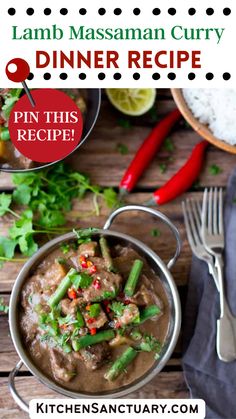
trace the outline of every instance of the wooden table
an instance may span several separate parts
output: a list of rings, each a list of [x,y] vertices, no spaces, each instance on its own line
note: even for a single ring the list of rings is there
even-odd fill
[[[105,186],[117,187],[123,173],[138,148],[154,123],[153,116],[148,115],[141,118],[133,118],[131,128],[123,127],[119,118],[126,119],[112,108],[104,95],[100,115],[95,128],[89,139],[82,147],[79,152],[73,155],[68,161],[75,168],[90,175],[92,182]],[[189,128],[182,124],[170,135],[175,147],[173,154],[169,152],[164,148],[158,154],[140,181],[134,193],[128,198],[126,202],[143,203],[151,197],[151,191],[165,182],[180,168],[190,153],[193,147],[199,140],[199,136]],[[166,261],[174,252],[175,243],[169,232],[152,218],[144,214],[136,214],[132,217],[127,214],[121,216],[115,223],[115,228],[141,239],[146,243]],[[152,382],[130,397],[159,398],[188,398],[189,394],[184,381],[181,365],[181,342],[179,342],[171,359],[163,370]],[[7,387],[8,375],[18,360],[9,332],[7,315],[0,314],[1,329],[0,342],[0,415],[2,419],[27,418],[26,414],[20,411],[11,397]],[[189,191],[186,196],[201,196],[204,187],[216,185],[225,187],[228,177],[235,165],[235,157],[213,147],[209,147],[204,168],[198,182],[198,186]],[[179,229],[183,240],[183,247],[181,255],[173,271],[183,304],[186,296],[187,284],[191,259],[191,253],[185,235],[181,206],[182,197],[162,207],[163,213],[170,217]],[[34,397],[59,397],[36,380],[25,368],[17,379],[17,387],[21,395],[28,400]],[[82,202],[75,202],[70,218],[76,227],[102,226],[110,210],[102,206],[100,217],[94,217],[78,219],[76,211],[85,212],[92,208],[91,197],[87,196]],[[0,271],[0,294],[7,304],[17,274],[22,266],[14,263],[6,263]],[[158,90],[157,114],[160,118],[175,107],[169,90]],[[0,173],[0,191],[7,191],[12,190],[11,175]],[[3,216],[0,221],[1,235],[5,234],[11,222],[11,216]],[[209,167],[214,164],[218,165],[222,170],[216,177],[210,174]],[[128,145],[128,154],[122,156],[117,150],[120,143]],[[161,232],[160,237],[152,237],[151,231],[156,226]],[[160,164],[167,162],[167,169],[165,173],[161,173]]]

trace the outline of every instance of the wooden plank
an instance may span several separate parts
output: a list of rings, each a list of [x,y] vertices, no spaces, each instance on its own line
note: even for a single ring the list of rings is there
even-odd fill
[[[121,215],[112,228],[115,230],[124,232],[139,239],[151,247],[166,263],[175,250],[175,242],[167,227],[163,226],[163,224],[155,219],[143,213],[127,213]],[[187,283],[188,278],[191,254],[186,238],[184,229],[181,202],[184,196],[160,208],[164,214],[170,217],[173,222],[179,229],[183,242],[183,246],[181,255],[176,265],[173,269],[173,275],[178,285],[183,285]],[[103,205],[101,209],[101,213],[100,217],[93,216],[88,218],[84,218],[78,217],[78,214],[85,214],[92,211],[92,204],[90,196],[80,202],[75,202],[73,210],[69,215],[73,227],[82,228],[91,226],[102,227],[108,215],[110,210]],[[6,262],[0,270],[0,292],[10,292],[18,273],[23,264]],[[133,203],[142,204],[150,198],[150,194],[142,193],[133,194],[128,198],[127,203]],[[10,224],[11,216],[5,216],[0,219],[0,229],[2,234],[6,234]],[[159,229],[161,233],[160,237],[152,237],[151,232],[154,227]],[[202,197],[202,194],[193,193],[186,196]]]
[[[147,398],[145,399],[154,398],[188,398],[189,396],[182,372],[170,372],[168,373],[161,373],[148,384],[138,391],[125,397],[128,398]],[[66,398],[50,390],[35,378],[30,376],[31,377],[18,377],[16,380],[16,387],[23,399],[28,401],[33,398]],[[3,377],[0,380],[0,417],[3,419],[24,419],[28,417],[25,413],[21,412],[9,394],[7,378]]]
[[[118,186],[123,174],[138,148],[149,133],[151,128],[155,123],[151,122],[150,117],[146,116],[132,119],[133,123],[130,129],[119,126],[118,122],[120,118],[126,118],[113,109],[107,101],[104,101],[98,121],[92,133],[81,149],[73,154],[73,156],[67,159],[67,163],[72,165],[75,169],[90,175],[92,182],[102,185],[113,186]],[[170,154],[164,148],[159,152],[150,166],[140,180],[138,187],[145,188],[155,188],[161,185],[169,179],[183,164],[190,154],[193,147],[200,139],[199,135],[195,133],[192,129],[186,129],[181,125],[175,129],[171,137],[175,146],[174,152],[171,156],[174,158],[173,162],[169,162],[167,170],[163,175],[160,171],[160,164],[168,161]],[[210,146],[207,153],[205,166],[200,177],[200,183],[204,186],[212,186],[217,182],[218,186],[225,186],[228,177],[235,165],[235,159],[234,155],[228,154],[214,147]],[[175,107],[173,100],[163,100],[157,101],[158,116],[162,117],[169,111]],[[6,189],[12,188],[11,175],[2,172],[0,175],[0,189]],[[209,172],[209,167],[213,164],[218,164],[221,168],[223,172],[216,176],[212,176]],[[123,156],[118,153],[117,148],[120,143],[128,145],[128,154]],[[106,164],[106,170],[104,170],[104,161]]]

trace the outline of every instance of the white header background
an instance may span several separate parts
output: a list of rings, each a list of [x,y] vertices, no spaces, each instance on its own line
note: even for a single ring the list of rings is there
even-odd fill
[[[27,81],[28,87],[49,87],[53,88],[72,87],[90,88],[105,87],[189,87],[236,87],[235,45],[236,39],[236,5],[235,0],[146,0],[56,0],[43,0],[39,1],[27,0],[10,0],[0,4],[0,21],[1,25],[0,38],[1,51],[0,70],[0,87],[17,87],[17,84],[9,81],[5,73],[6,64],[12,59],[17,57],[24,58],[29,64],[34,77],[31,81]],[[88,50],[116,50],[120,55],[120,69],[90,69],[86,67],[79,69],[71,69],[68,65],[63,69],[54,69],[50,66],[42,69],[35,69],[35,50],[44,50],[49,53],[54,50],[61,50],[66,53],[72,50],[84,52]],[[151,69],[128,69],[127,50],[151,50],[155,53],[160,50],[201,50],[202,69],[191,69],[191,63],[185,63],[182,69],[161,69],[155,66]],[[74,25],[76,29],[81,26],[97,28],[165,28],[166,40],[153,41],[103,40],[82,41],[74,40],[68,40],[69,34],[68,26]],[[170,29],[177,24],[187,28],[225,28],[223,35],[218,45],[215,35],[211,40],[191,41],[186,40],[178,41],[173,40],[170,35]],[[24,28],[50,28],[55,24],[64,30],[64,38],[60,40],[12,40],[12,24],[17,26],[20,34]],[[33,16],[27,16],[26,9],[30,7],[34,8]],[[105,15],[101,16],[97,13],[100,6],[106,9]],[[231,13],[228,17],[223,14],[223,9],[227,7],[231,9]],[[209,17],[206,13],[206,8],[213,8],[215,13]],[[162,12],[157,16],[153,15],[152,11],[157,6]],[[8,11],[11,7],[17,9],[14,16],[9,16]],[[113,10],[118,7],[122,9],[122,13],[116,17]],[[192,81],[188,80],[188,75],[192,71],[197,77]],[[196,9],[195,15],[191,16],[187,13],[190,7]],[[60,8],[68,8],[68,13],[64,17],[60,12]],[[169,80],[168,76],[169,72],[177,74],[175,80]],[[206,79],[206,73],[214,73],[214,78],[210,81]],[[177,13],[173,16],[168,13],[168,8],[175,8]],[[83,17],[79,12],[79,8],[85,8],[88,12]],[[159,80],[153,80],[152,76],[156,71],[161,76]],[[49,16],[45,16],[44,8],[51,8],[52,12]],[[133,13],[133,8],[140,8],[141,12],[137,17]],[[231,77],[227,82],[223,78],[223,73],[230,73]],[[117,72],[121,74],[121,80],[114,80],[113,75]],[[86,80],[80,80],[78,75],[82,72],[86,74]],[[44,73],[51,73],[51,80],[44,80]],[[66,73],[68,77],[65,81],[60,79],[60,73]],[[98,77],[100,72],[105,73],[105,79],[101,81]],[[140,74],[140,80],[134,80],[133,76],[136,72]]]

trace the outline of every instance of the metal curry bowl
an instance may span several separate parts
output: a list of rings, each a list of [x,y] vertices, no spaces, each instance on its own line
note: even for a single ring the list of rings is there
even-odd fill
[[[103,235],[109,239],[114,244],[123,244],[128,245],[135,249],[140,255],[144,257],[149,265],[159,277],[165,289],[167,295],[170,311],[170,321],[166,338],[160,357],[146,373],[130,384],[111,391],[96,393],[84,393],[71,391],[64,388],[54,381],[43,374],[32,362],[24,346],[20,333],[18,318],[19,312],[18,308],[22,286],[27,279],[41,261],[50,253],[62,243],[72,240],[77,236],[72,232],[64,235],[52,240],[43,246],[36,254],[32,256],[19,273],[13,288],[10,301],[9,314],[10,330],[12,339],[16,350],[21,360],[12,371],[9,376],[9,387],[12,395],[17,404],[24,410],[28,412],[28,405],[19,395],[15,387],[15,377],[22,366],[24,364],[35,377],[51,389],[65,396],[73,398],[115,398],[122,397],[138,389],[149,382],[153,377],[161,371],[169,359],[175,347],[179,335],[181,320],[181,310],[178,292],[170,270],[175,263],[180,253],[181,247],[181,242],[178,230],[167,217],[160,212],[153,209],[142,206],[134,205],[129,205],[117,209],[110,215],[105,224],[103,229],[96,231],[95,236]],[[110,226],[117,215],[126,211],[138,211],[136,210],[145,212],[162,220],[171,230],[176,240],[176,251],[174,257],[169,261],[167,265],[162,261],[154,251],[140,241],[128,235],[116,231],[110,230]]]
[[[101,89],[90,88],[92,89],[86,89],[87,97],[86,99],[87,109],[86,115],[83,122],[83,131],[81,139],[79,143],[76,148],[63,159],[44,164],[42,163],[37,163],[37,166],[30,168],[26,169],[14,168],[9,167],[9,168],[2,167],[0,163],[0,170],[4,172],[16,173],[21,172],[27,172],[39,170],[46,168],[67,158],[77,150],[86,140],[92,131],[97,120],[100,111],[101,101]]]

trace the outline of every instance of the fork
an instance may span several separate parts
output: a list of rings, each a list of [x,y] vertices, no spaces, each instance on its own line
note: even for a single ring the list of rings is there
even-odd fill
[[[224,266],[223,253],[225,244],[224,239],[223,201],[223,192],[222,188],[210,188],[210,190],[205,189],[203,198],[202,217],[202,237],[204,245],[207,250],[214,258],[218,276],[218,287],[220,298],[220,317],[217,321],[217,330],[216,347],[219,358],[225,362],[230,362],[236,359],[236,317],[233,316],[227,303],[225,295],[224,278],[223,269],[224,271]]]
[[[186,230],[189,243],[193,253],[197,258],[206,262],[208,266],[209,273],[213,276],[214,282],[218,290],[218,278],[217,271],[214,265],[214,261],[213,256],[209,253],[207,251],[203,244],[201,231],[202,227],[201,213],[202,209],[199,201],[191,199],[191,200],[187,199],[186,202],[182,202],[182,207],[183,211]]]

